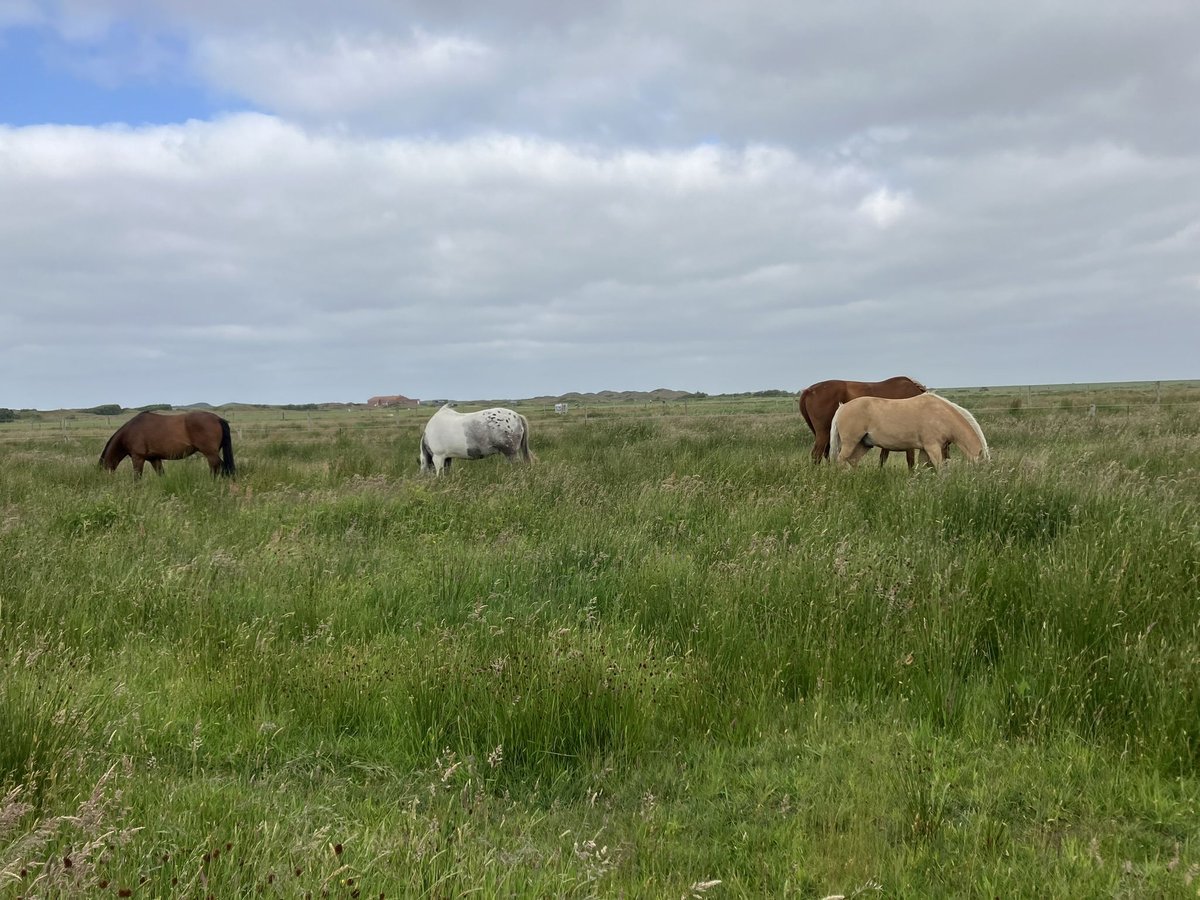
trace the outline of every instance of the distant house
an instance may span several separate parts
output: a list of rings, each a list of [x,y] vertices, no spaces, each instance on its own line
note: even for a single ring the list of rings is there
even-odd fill
[[[402,395],[393,395],[389,396],[376,396],[369,399],[367,403],[368,407],[416,407],[420,404],[418,400],[408,398]]]

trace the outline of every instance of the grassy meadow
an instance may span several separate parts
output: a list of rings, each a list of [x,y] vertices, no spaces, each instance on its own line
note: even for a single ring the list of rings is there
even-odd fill
[[[566,417],[528,407],[536,466],[464,460],[441,480],[417,475],[418,429],[431,410],[231,412],[238,478],[213,481],[199,455],[135,483],[127,460],[114,475],[95,466],[103,442],[125,417],[47,414],[0,425],[0,897],[830,897],[1200,897],[1200,384],[946,391],[976,413],[993,449],[992,463],[909,475],[900,458],[847,472],[809,463],[810,438],[790,399],[710,400],[573,409]]]

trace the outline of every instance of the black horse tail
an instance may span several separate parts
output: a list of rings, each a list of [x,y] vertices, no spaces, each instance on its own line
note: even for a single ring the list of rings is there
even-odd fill
[[[233,453],[230,428],[228,421],[221,417],[220,422],[222,433],[221,450],[222,448],[222,465],[221,474],[230,477],[234,476],[236,469]]]

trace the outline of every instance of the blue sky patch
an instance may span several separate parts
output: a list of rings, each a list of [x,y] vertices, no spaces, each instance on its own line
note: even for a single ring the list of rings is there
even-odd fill
[[[208,119],[219,113],[249,109],[248,105],[227,96],[218,96],[195,80],[187,66],[187,49],[184,42],[159,35],[151,36],[120,26],[111,29],[102,42],[84,44],[65,41],[48,28],[16,28],[0,33],[0,124],[15,126],[62,124],[89,126],[117,123],[133,125],[178,123],[190,119]]]

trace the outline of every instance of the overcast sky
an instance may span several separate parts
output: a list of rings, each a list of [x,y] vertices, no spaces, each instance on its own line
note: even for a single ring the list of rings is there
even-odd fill
[[[905,373],[934,386],[1200,378],[1200,4],[1192,0],[930,0],[711,2],[292,0],[0,0],[0,406],[50,408],[119,403],[363,401],[379,392],[466,399],[664,387],[715,392],[801,387],[828,377],[875,379]]]

